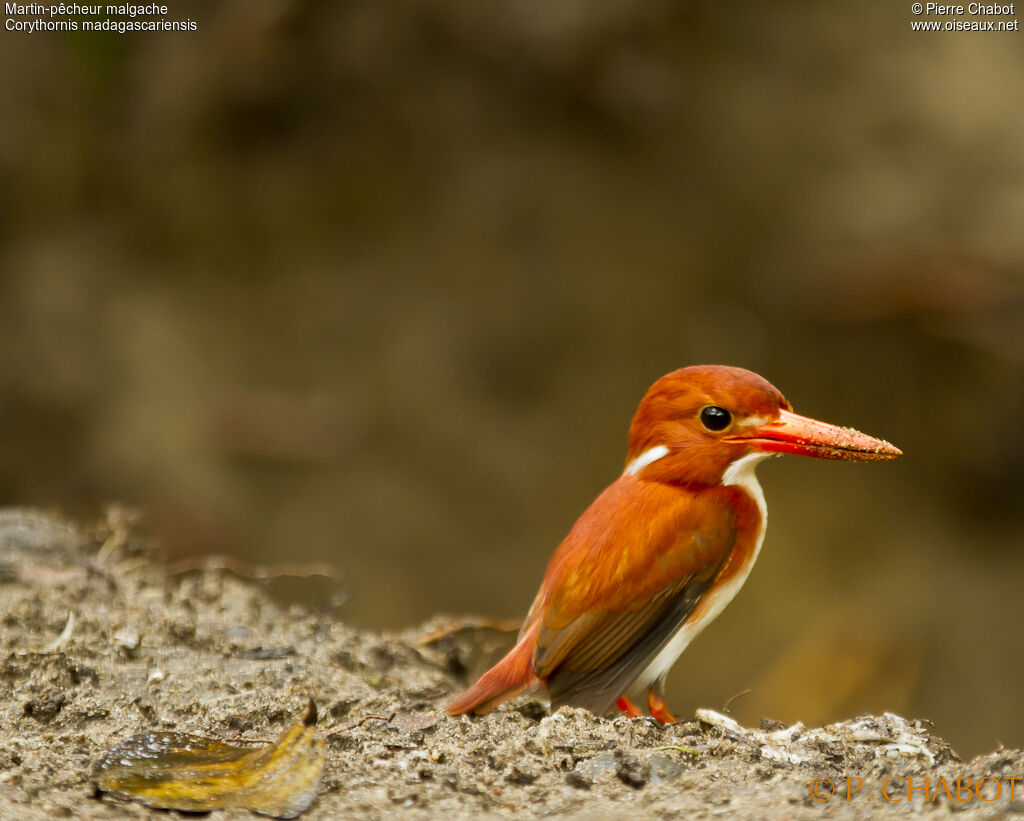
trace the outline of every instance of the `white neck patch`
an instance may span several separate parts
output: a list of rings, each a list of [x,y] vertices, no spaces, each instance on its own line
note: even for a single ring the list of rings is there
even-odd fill
[[[623,475],[634,475],[640,472],[646,467],[669,453],[669,448],[663,445],[658,445],[647,450],[630,462],[625,469]]]
[[[754,500],[761,513],[761,523],[762,533],[765,526],[767,513],[765,497],[754,472],[757,465],[764,459],[773,454],[765,452],[754,452],[742,457],[730,464],[724,473],[721,482],[723,486],[737,485],[747,491]]]

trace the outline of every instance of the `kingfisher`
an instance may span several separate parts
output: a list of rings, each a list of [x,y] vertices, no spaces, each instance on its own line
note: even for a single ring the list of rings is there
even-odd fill
[[[636,705],[646,693],[647,712],[663,724],[675,721],[663,698],[667,674],[682,652],[721,612],[745,582],[760,552],[766,529],[766,502],[754,468],[768,456],[790,453],[825,459],[856,461],[894,459],[902,452],[886,441],[794,413],[782,393],[761,376],[743,368],[709,365],[680,368],[658,379],[642,399],[630,425],[625,470],[584,511],[554,553],[513,649],[446,708],[449,714],[484,714],[525,689],[544,686],[554,709],[562,705],[580,706],[601,715],[615,707],[630,716],[644,715]]]

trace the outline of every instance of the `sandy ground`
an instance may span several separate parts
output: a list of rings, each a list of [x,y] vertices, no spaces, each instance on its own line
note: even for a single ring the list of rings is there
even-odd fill
[[[465,684],[465,671],[489,631],[464,628],[424,644],[443,622],[388,636],[359,632],[324,612],[276,603],[265,583],[222,568],[177,569],[160,563],[147,542],[116,522],[82,529],[45,514],[0,510],[0,610],[3,614],[3,745],[0,749],[0,817],[13,819],[167,817],[167,813],[96,794],[91,767],[107,748],[135,732],[166,730],[232,737],[273,737],[300,715],[308,698],[316,700],[323,730],[348,727],[367,715],[380,715],[330,737],[319,796],[303,818],[689,818],[772,818],[955,817],[964,819],[1024,817],[1024,753],[1003,749],[964,763],[926,723],[893,716],[865,717],[815,730],[766,722],[749,730],[716,713],[699,710],[695,719],[663,727],[649,719],[603,718],[568,708],[550,716],[542,702],[525,697],[487,717],[451,719],[440,707]],[[213,819],[254,817],[248,810],[215,811]]]

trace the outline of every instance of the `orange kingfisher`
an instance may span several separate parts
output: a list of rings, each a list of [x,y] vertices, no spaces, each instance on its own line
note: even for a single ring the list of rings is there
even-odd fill
[[[640,403],[630,426],[625,470],[582,514],[552,557],[514,648],[446,709],[450,714],[485,713],[528,687],[544,685],[554,709],[561,705],[581,706],[601,715],[614,705],[629,715],[642,715],[631,699],[646,692],[647,711],[660,722],[675,721],[663,700],[666,675],[684,649],[726,607],[746,580],[762,546],[766,523],[766,502],[754,471],[758,463],[772,454],[789,453],[827,459],[864,461],[896,458],[902,452],[891,444],[856,431],[797,415],[779,390],[751,370],[722,366],[694,366],[674,371],[656,380]]]

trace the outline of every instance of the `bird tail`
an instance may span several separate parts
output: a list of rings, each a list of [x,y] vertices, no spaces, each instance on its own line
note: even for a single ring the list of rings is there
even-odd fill
[[[523,635],[513,649],[445,709],[448,714],[455,715],[471,712],[478,714],[486,714],[502,703],[538,681],[533,669],[533,653],[540,624],[539,618]]]

